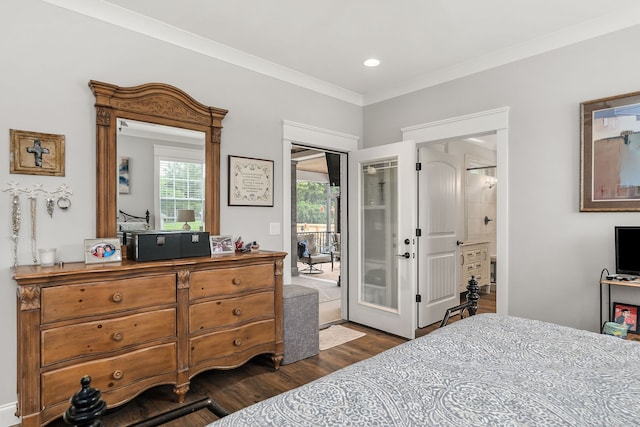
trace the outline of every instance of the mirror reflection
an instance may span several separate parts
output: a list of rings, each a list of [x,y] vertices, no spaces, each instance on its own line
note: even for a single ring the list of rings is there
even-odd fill
[[[184,214],[179,218],[179,212],[193,211],[193,219],[189,218],[188,226],[193,230],[204,230],[205,217],[205,133],[198,131],[143,122],[125,118],[117,118],[118,191],[117,203],[118,215],[117,221],[118,231],[143,230],[176,230],[185,228]]]

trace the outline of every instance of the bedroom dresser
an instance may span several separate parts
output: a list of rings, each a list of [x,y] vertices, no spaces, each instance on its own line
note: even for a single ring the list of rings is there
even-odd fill
[[[22,427],[32,427],[44,425],[63,414],[83,375],[91,375],[93,387],[99,388],[109,408],[123,404],[147,389],[162,384],[173,384],[178,401],[183,401],[192,377],[208,369],[228,369],[240,366],[256,355],[270,354],[277,370],[283,357],[282,270],[285,253],[262,251],[258,253],[203,257],[147,262],[124,261],[110,264],[71,263],[49,267],[18,266],[14,276],[17,283],[18,406],[17,415],[22,417]]]

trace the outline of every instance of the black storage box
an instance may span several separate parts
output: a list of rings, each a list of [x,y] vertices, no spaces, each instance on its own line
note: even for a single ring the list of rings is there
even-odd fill
[[[126,241],[127,243],[127,258],[131,260],[140,261],[167,260],[166,259],[181,258],[180,247],[180,233],[174,232],[151,231],[147,232],[137,232],[127,233]]]
[[[150,261],[202,256],[210,256],[209,232],[197,231],[134,231],[123,233],[123,241],[126,242],[127,250],[127,258],[136,261]]]
[[[182,258],[187,257],[207,256],[211,255],[209,236],[209,232],[199,231],[184,231],[180,233],[180,253]]]

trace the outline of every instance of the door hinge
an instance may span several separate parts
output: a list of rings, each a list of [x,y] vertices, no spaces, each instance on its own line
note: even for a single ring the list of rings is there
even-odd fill
[[[422,167],[422,166],[421,162],[417,162],[416,165],[416,171],[421,171]]]
[[[417,294],[416,297],[416,302],[418,303],[422,302],[422,299],[420,294]]]
[[[421,235],[421,229],[419,228],[417,228],[415,232],[416,237],[420,237]]]

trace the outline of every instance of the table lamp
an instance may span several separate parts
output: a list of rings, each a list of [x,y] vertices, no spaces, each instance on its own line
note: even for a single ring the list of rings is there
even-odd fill
[[[187,223],[195,221],[195,217],[194,210],[192,209],[179,209],[177,212],[177,222],[184,222],[182,229],[188,231],[191,229],[190,225]]]

